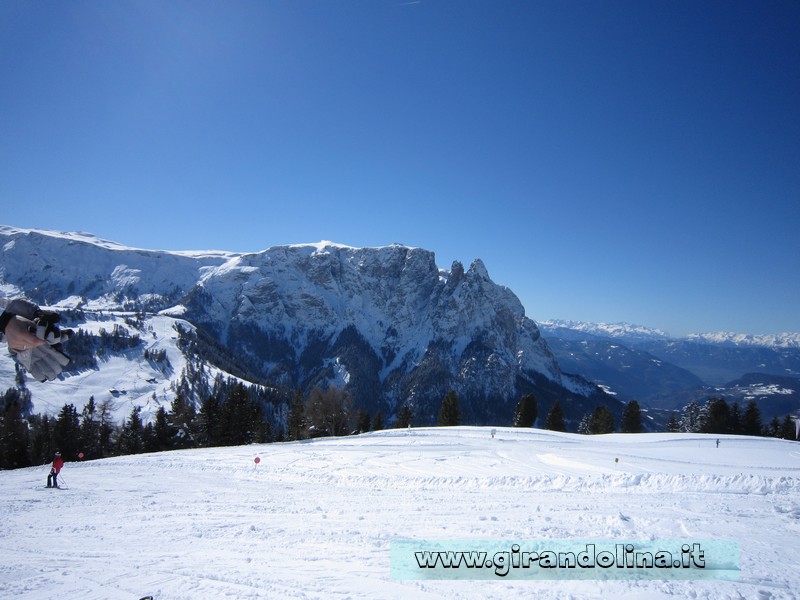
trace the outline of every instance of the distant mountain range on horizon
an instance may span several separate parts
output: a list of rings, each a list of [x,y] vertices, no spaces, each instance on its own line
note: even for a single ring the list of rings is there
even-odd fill
[[[673,336],[659,328],[654,328],[622,322],[614,323],[597,323],[559,319],[536,320],[538,325],[550,331],[557,330],[569,330],[599,337],[618,338],[628,341],[662,340],[667,339],[682,340],[713,344],[743,346],[754,346],[778,348],[800,348],[800,333],[785,332],[776,334],[753,334],[729,332],[715,332],[691,333],[685,336]]]

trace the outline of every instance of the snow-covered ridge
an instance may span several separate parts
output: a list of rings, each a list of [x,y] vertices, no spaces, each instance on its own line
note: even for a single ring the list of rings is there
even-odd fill
[[[353,250],[359,250],[361,248],[335,242],[328,240],[322,240],[318,242],[312,242],[293,244],[289,244],[285,247],[297,249],[312,248],[316,251],[324,251],[328,248],[334,249]],[[398,243],[394,243],[389,245],[370,247],[365,249],[379,250],[385,248],[397,247],[402,248],[415,249],[415,248]]]
[[[566,329],[599,337],[616,338],[641,341],[664,340],[672,339],[710,344],[760,347],[771,348],[800,348],[800,333],[758,334],[750,334],[726,332],[691,333],[684,337],[677,338],[658,328],[653,328],[627,323],[593,323],[580,321],[552,319],[536,321],[544,331],[554,331],[560,329]]]
[[[787,332],[776,334],[747,334],[727,332],[710,332],[708,333],[697,333],[689,334],[685,339],[689,341],[716,344],[750,346],[776,348],[800,348],[800,333],[791,333]]]
[[[667,339],[671,337],[661,329],[626,323],[594,323],[569,320],[549,319],[536,322],[543,329],[552,330],[561,328],[568,329],[601,337],[649,339]]]
[[[67,240],[90,243],[91,244],[113,250],[135,250],[135,248],[131,248],[99,237],[93,234],[84,232],[57,232],[39,229],[23,228],[18,228],[4,225],[0,225],[0,235],[6,236],[10,236],[18,234],[24,234],[28,235],[35,234],[50,237],[56,237]]]
[[[181,256],[200,258],[207,257],[216,257],[228,259],[241,254],[232,252],[215,250],[192,250],[184,251],[150,250],[128,246],[112,241],[101,238],[93,234],[84,232],[70,232],[35,229],[18,228],[0,224],[0,236],[32,235],[87,244],[109,250],[125,252],[152,253],[173,254]]]

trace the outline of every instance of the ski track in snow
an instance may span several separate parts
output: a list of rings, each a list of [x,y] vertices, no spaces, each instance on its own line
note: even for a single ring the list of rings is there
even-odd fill
[[[800,587],[800,454],[795,443],[759,438],[670,434],[582,436],[541,431],[497,428],[493,439],[488,428],[459,427],[386,431],[355,437],[130,456],[82,463],[66,463],[62,480],[66,489],[45,490],[46,466],[1,473],[0,597],[19,599],[136,599],[152,594],[156,599],[241,598],[414,598],[429,599],[498,598],[793,598]],[[408,581],[390,578],[390,543],[402,539],[463,540],[734,540],[741,546],[741,578],[733,581]]]

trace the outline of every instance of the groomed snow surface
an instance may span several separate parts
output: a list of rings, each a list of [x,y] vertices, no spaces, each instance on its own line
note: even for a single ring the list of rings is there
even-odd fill
[[[713,436],[678,434],[583,436],[535,430],[492,428],[459,427],[384,431],[360,436],[290,443],[170,452],[67,464],[62,473],[63,490],[45,489],[48,466],[0,472],[2,494],[0,530],[0,597],[18,599],[136,599],[152,594],[157,600],[223,598],[381,598],[385,599],[496,598],[795,598],[800,588],[800,443],[735,436]],[[390,542],[404,540],[732,540],[740,545],[741,576],[735,581],[511,581],[500,578],[478,581],[407,581],[390,578]]]

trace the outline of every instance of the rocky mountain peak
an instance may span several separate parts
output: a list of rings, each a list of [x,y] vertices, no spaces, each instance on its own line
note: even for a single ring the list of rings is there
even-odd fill
[[[392,415],[401,404],[413,405],[422,422],[432,422],[440,399],[452,388],[463,397],[465,417],[475,423],[509,411],[522,392],[538,390],[546,398],[587,398],[598,391],[581,379],[563,374],[534,322],[526,316],[522,304],[511,291],[492,282],[483,261],[475,259],[465,273],[462,263],[455,261],[449,272],[439,270],[432,251],[398,244],[373,248],[356,248],[331,242],[278,246],[254,253],[206,253],[143,251],[50,232],[29,233],[9,228],[0,231],[0,244],[7,246],[0,263],[1,289],[21,293],[40,303],[116,309],[134,304],[167,316],[178,314],[226,349],[232,363],[268,382],[294,388],[334,385],[347,386],[357,403]]]

